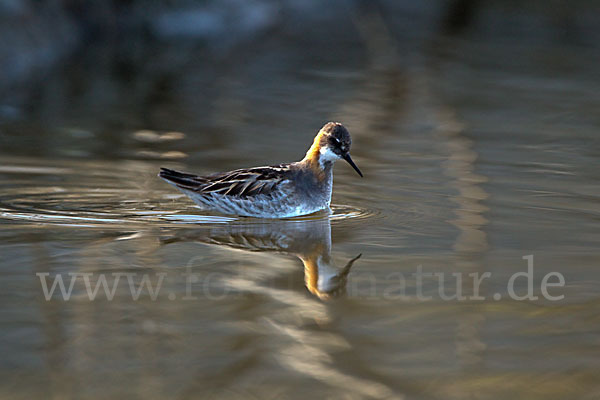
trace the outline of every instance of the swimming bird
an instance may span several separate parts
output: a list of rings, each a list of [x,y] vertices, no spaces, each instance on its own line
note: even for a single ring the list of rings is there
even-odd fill
[[[263,218],[284,218],[310,214],[330,207],[333,183],[333,164],[340,159],[347,161],[362,178],[363,175],[350,156],[351,139],[349,131],[341,124],[336,122],[329,122],[320,129],[307,153],[301,161],[270,166],[237,169],[232,171],[202,176],[161,168],[160,177],[180,190],[188,196],[203,210],[215,211],[226,214]]]

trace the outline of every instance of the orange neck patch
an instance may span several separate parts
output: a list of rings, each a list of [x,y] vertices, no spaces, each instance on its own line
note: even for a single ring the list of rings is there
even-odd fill
[[[324,135],[321,131],[315,138],[312,145],[306,154],[302,161],[308,166],[317,177],[319,181],[325,180],[325,172],[321,165],[319,161],[321,156],[320,152]]]

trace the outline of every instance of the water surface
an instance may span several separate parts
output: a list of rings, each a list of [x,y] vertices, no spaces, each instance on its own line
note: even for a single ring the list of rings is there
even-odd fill
[[[154,64],[105,64],[107,49],[92,49],[82,58],[50,76],[14,114],[0,123],[0,232],[2,381],[0,395],[9,398],[114,398],[315,398],[532,399],[597,398],[600,394],[599,258],[600,230],[598,53],[589,50],[542,44],[527,45],[457,40],[429,44],[426,51],[402,53],[388,41],[358,35],[350,44],[333,35],[331,43],[346,46],[343,60],[323,46],[268,39],[237,55],[245,62],[207,59],[203,49],[184,48],[199,56],[173,66],[173,47],[153,55]],[[361,180],[346,164],[336,164],[332,212],[282,221],[267,221],[202,213],[188,199],[155,177],[160,165],[202,173],[301,159],[318,128],[329,119],[344,122],[354,137],[352,156],[366,176]],[[506,295],[509,276],[527,269],[526,255],[534,255],[534,301],[515,301]],[[46,301],[40,280],[58,277],[78,277],[68,301],[58,291]],[[473,296],[474,286],[468,274],[492,274],[478,289],[483,300],[442,299],[456,292],[455,273],[464,277],[463,296]],[[541,279],[552,271],[564,275],[566,285],[550,289],[561,301],[546,301],[540,293]],[[112,301],[101,290],[93,302],[87,296],[84,275],[93,287],[103,274],[111,284],[120,276]],[[155,298],[145,287],[135,301],[128,280],[136,287],[146,278],[159,289]],[[424,279],[420,300],[415,273],[420,270],[445,276],[442,284],[434,276]],[[516,292],[527,292],[526,280],[517,280]]]

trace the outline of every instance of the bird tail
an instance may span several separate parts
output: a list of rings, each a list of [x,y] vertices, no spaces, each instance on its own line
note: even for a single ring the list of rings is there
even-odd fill
[[[179,188],[189,190],[196,190],[201,187],[204,182],[202,178],[196,175],[181,172],[165,168],[161,168],[158,176],[163,179],[169,183],[174,185]]]

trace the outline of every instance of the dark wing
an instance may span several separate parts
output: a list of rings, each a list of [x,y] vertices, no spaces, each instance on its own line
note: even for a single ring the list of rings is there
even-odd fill
[[[180,188],[198,193],[213,193],[244,198],[261,194],[265,195],[269,194],[290,175],[289,163],[275,166],[260,167],[238,170],[206,176],[199,176],[180,172],[164,168],[161,168],[159,176],[164,179]]]

